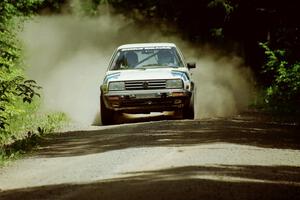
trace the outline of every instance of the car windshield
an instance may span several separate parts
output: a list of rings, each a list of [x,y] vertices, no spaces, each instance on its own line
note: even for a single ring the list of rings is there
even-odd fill
[[[131,48],[121,49],[117,51],[115,55],[111,65],[110,70],[114,70],[135,69],[158,68],[172,67],[175,68],[179,67],[183,67],[183,63],[175,47],[148,47],[144,48]]]

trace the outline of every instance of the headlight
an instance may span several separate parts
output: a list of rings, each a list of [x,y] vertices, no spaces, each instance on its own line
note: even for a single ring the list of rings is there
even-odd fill
[[[110,82],[109,85],[109,91],[116,91],[125,90],[125,83],[123,82]]]
[[[166,83],[166,88],[171,89],[178,89],[183,88],[183,83],[181,79],[173,79],[171,80],[167,80]]]

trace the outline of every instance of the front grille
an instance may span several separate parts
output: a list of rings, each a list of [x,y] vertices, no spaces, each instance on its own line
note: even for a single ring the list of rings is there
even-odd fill
[[[143,80],[141,81],[125,81],[125,89],[128,90],[145,90],[150,89],[148,90],[157,89],[165,89],[166,87],[166,80]]]

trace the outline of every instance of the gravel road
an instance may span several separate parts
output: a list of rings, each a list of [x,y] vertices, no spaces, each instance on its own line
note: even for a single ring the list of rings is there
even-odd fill
[[[36,152],[1,169],[0,170],[0,199],[125,199],[245,199],[300,199],[300,143],[299,124],[288,122],[277,122],[267,117],[257,113],[246,113],[230,118],[222,118],[199,120],[177,120],[147,121],[136,123],[102,127],[93,127],[88,130],[78,130],[59,134],[45,139]]]

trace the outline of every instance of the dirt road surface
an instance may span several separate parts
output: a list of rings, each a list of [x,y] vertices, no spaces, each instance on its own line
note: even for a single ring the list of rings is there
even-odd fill
[[[46,139],[35,153],[0,169],[0,199],[110,199],[114,200],[129,199],[180,199],[184,200],[201,199],[300,199],[300,137],[299,124],[290,122],[277,122],[260,114],[251,112],[229,118],[224,118],[200,120],[176,120],[146,121],[138,123],[101,127],[96,127],[92,130],[74,131],[60,134]]]

